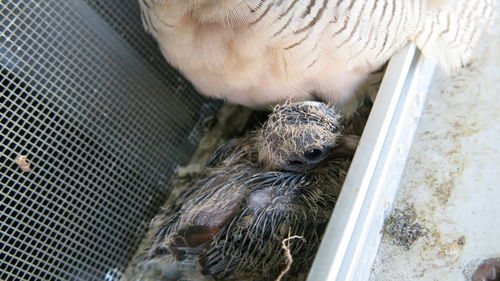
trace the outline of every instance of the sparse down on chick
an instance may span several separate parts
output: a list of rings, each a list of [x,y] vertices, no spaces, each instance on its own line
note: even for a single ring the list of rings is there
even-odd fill
[[[282,103],[288,100],[321,100],[327,102],[344,102],[361,85],[368,75],[381,67],[398,50],[409,42],[414,42],[426,56],[438,58],[444,68],[448,70],[455,69],[467,63],[482,32],[490,22],[495,10],[496,0],[321,0],[139,0],[145,29],[158,41],[161,50],[167,61],[180,70],[203,94],[224,99],[230,102],[257,108]]]
[[[347,172],[357,140],[354,136],[343,136],[340,116],[331,107],[319,102],[299,102],[277,106],[263,127],[238,140],[230,142],[218,150],[210,166],[203,172],[203,176],[182,192],[179,197],[152,220],[144,248],[137,256],[133,265],[137,273],[132,280],[252,280],[276,280],[287,264],[287,259],[282,248],[282,242],[289,237],[299,236],[287,243],[293,262],[282,280],[302,280],[310,267]]]

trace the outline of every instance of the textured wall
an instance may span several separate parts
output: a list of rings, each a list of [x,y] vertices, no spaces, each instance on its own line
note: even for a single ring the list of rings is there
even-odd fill
[[[427,229],[427,235],[416,241],[408,251],[400,246],[393,244],[394,237],[386,235],[373,268],[372,280],[413,280],[417,281],[432,280],[452,281],[469,279],[473,265],[477,263],[477,259],[500,256],[500,215],[498,208],[500,174],[498,172],[500,165],[500,106],[498,102],[500,74],[500,23],[497,18],[494,29],[485,37],[472,62],[465,68],[450,76],[438,74],[430,90],[426,105],[410,155],[395,206],[402,209],[413,205],[416,212],[416,222]]]

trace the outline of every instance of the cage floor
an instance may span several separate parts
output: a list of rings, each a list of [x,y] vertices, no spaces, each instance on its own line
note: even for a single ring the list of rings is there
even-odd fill
[[[394,280],[455,280],[469,280],[479,261],[485,258],[500,257],[500,245],[497,240],[500,235],[500,216],[498,205],[500,176],[498,172],[500,165],[500,150],[498,143],[500,136],[500,108],[498,101],[500,74],[499,62],[500,32],[497,19],[496,30],[486,38],[470,65],[450,77],[438,72],[430,90],[425,108],[411,151],[394,208],[404,209],[413,205],[416,215],[416,222],[422,225],[427,230],[427,234],[409,246],[409,250],[394,243],[394,236],[388,234],[384,236],[371,277],[371,281]]]

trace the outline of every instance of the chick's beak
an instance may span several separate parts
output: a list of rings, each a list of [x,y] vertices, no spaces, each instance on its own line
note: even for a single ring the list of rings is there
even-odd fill
[[[341,136],[340,135],[338,144],[335,147],[330,153],[330,157],[333,158],[342,158],[349,157],[349,158],[353,157],[356,150],[359,142],[360,136],[354,135],[344,135],[346,136]]]

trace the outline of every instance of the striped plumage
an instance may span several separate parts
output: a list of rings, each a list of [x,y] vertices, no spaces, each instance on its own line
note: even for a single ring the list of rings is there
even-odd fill
[[[464,64],[470,56],[479,36],[494,12],[495,0],[295,0],[139,0],[145,28],[156,38],[166,59],[185,74],[203,94],[223,98],[230,102],[256,107],[261,107],[280,103],[291,98],[295,100],[320,100],[338,102],[349,96],[363,81],[368,74],[376,70],[388,60],[392,54],[410,41],[415,42],[425,55],[438,57],[445,69],[454,69]]]

